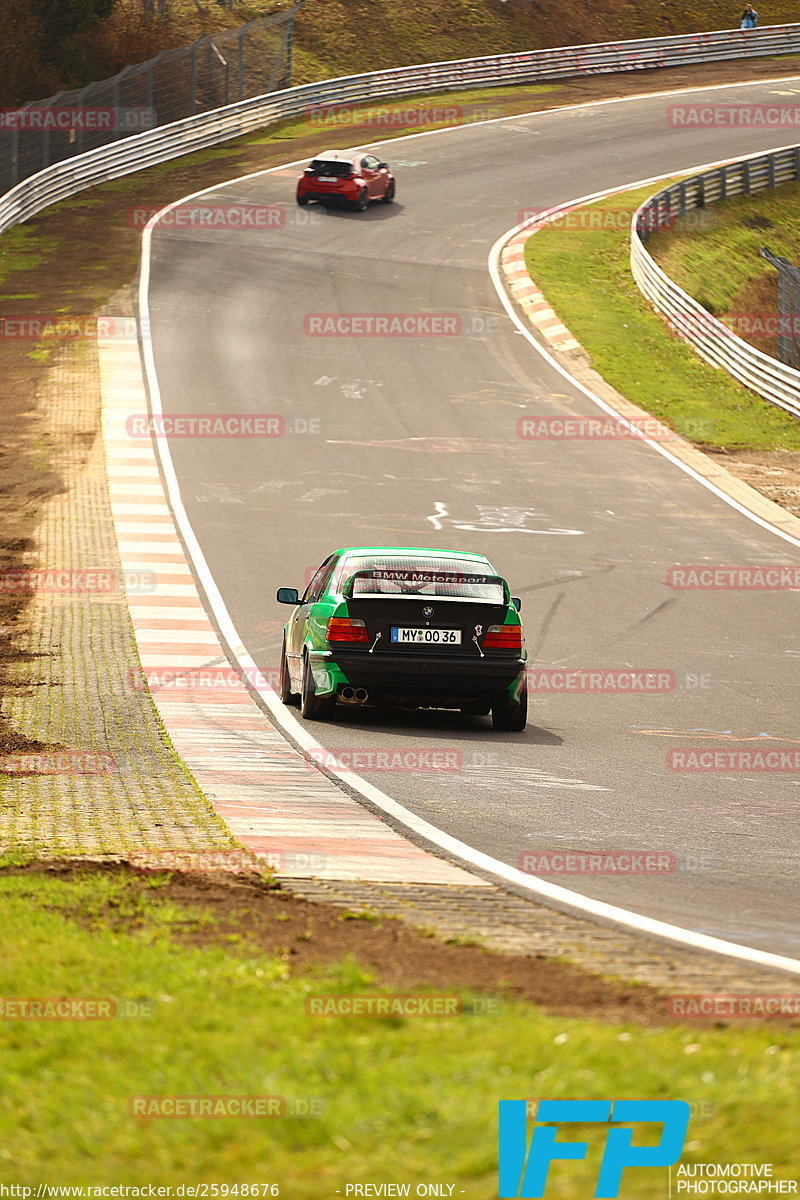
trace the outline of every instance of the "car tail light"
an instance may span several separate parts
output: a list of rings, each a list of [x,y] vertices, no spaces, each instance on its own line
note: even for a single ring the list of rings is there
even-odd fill
[[[521,625],[504,624],[488,626],[482,645],[483,650],[494,649],[515,650],[522,651],[522,629]]]
[[[364,621],[359,619],[339,618],[334,617],[328,620],[326,637],[329,642],[369,643],[369,636]]]

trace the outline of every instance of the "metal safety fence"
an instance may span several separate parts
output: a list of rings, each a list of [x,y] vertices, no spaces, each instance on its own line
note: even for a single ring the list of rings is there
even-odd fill
[[[758,254],[778,270],[778,326],[776,332],[776,346],[777,356],[780,361],[800,370],[800,268],[792,264],[784,257],[774,255],[767,247],[763,247]]]
[[[661,230],[674,227],[675,221],[691,211],[738,196],[747,195],[800,179],[800,149],[799,145],[766,154],[751,156],[680,181],[650,197],[633,215],[631,230],[631,270],[638,287],[659,312],[663,314],[676,334],[689,342],[706,361],[725,369],[740,382],[772,403],[800,418],[800,369],[763,352],[740,337],[727,325],[713,316],[697,301],[677,285],[655,261],[646,248],[650,238]],[[776,334],[781,330],[781,318],[776,318]]]
[[[290,10],[255,19],[238,28],[203,37],[188,46],[166,50],[144,63],[129,66],[112,78],[0,113],[0,193],[52,164],[140,132],[291,85],[293,31],[295,16],[306,0],[301,0]]]

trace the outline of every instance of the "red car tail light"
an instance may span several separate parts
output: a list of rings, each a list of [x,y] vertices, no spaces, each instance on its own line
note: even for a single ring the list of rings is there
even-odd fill
[[[522,651],[522,626],[507,624],[505,625],[494,625],[488,627],[482,645],[482,649],[501,649]]]
[[[329,619],[327,626],[326,638],[330,642],[363,643],[369,643],[369,636],[364,621],[359,619],[339,618],[334,617]]]

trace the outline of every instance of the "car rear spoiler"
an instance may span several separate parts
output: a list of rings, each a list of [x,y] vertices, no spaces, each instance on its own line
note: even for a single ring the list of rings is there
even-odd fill
[[[401,583],[438,583],[454,585],[459,584],[498,584],[503,588],[504,601],[507,605],[510,601],[508,583],[501,577],[494,574],[478,574],[457,572],[392,568],[359,569],[344,583],[342,594],[346,599],[353,595],[356,580],[391,581]]]

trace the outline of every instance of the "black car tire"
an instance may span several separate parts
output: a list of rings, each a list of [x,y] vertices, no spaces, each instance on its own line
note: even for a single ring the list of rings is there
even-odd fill
[[[366,210],[369,202],[368,190],[365,188],[360,191],[358,200],[354,202],[354,207],[356,211],[362,212]]]
[[[303,718],[310,720],[326,720],[332,718],[336,703],[336,694],[320,697],[316,695],[313,674],[308,657],[304,655],[303,661],[302,684],[302,691],[300,701],[300,711]]]
[[[525,729],[527,721],[527,691],[523,691],[520,696],[519,704],[500,703],[492,706],[492,719],[494,730],[520,732]]]
[[[306,206],[309,202],[309,198],[305,196],[298,195],[296,199],[299,206]]]
[[[279,671],[278,694],[282,703],[292,706],[296,706],[299,701],[299,694],[291,692],[291,682],[286,655],[285,638],[281,648]]]
[[[394,179],[389,184],[385,193],[382,199],[382,203],[390,203],[394,200],[396,189]]]

